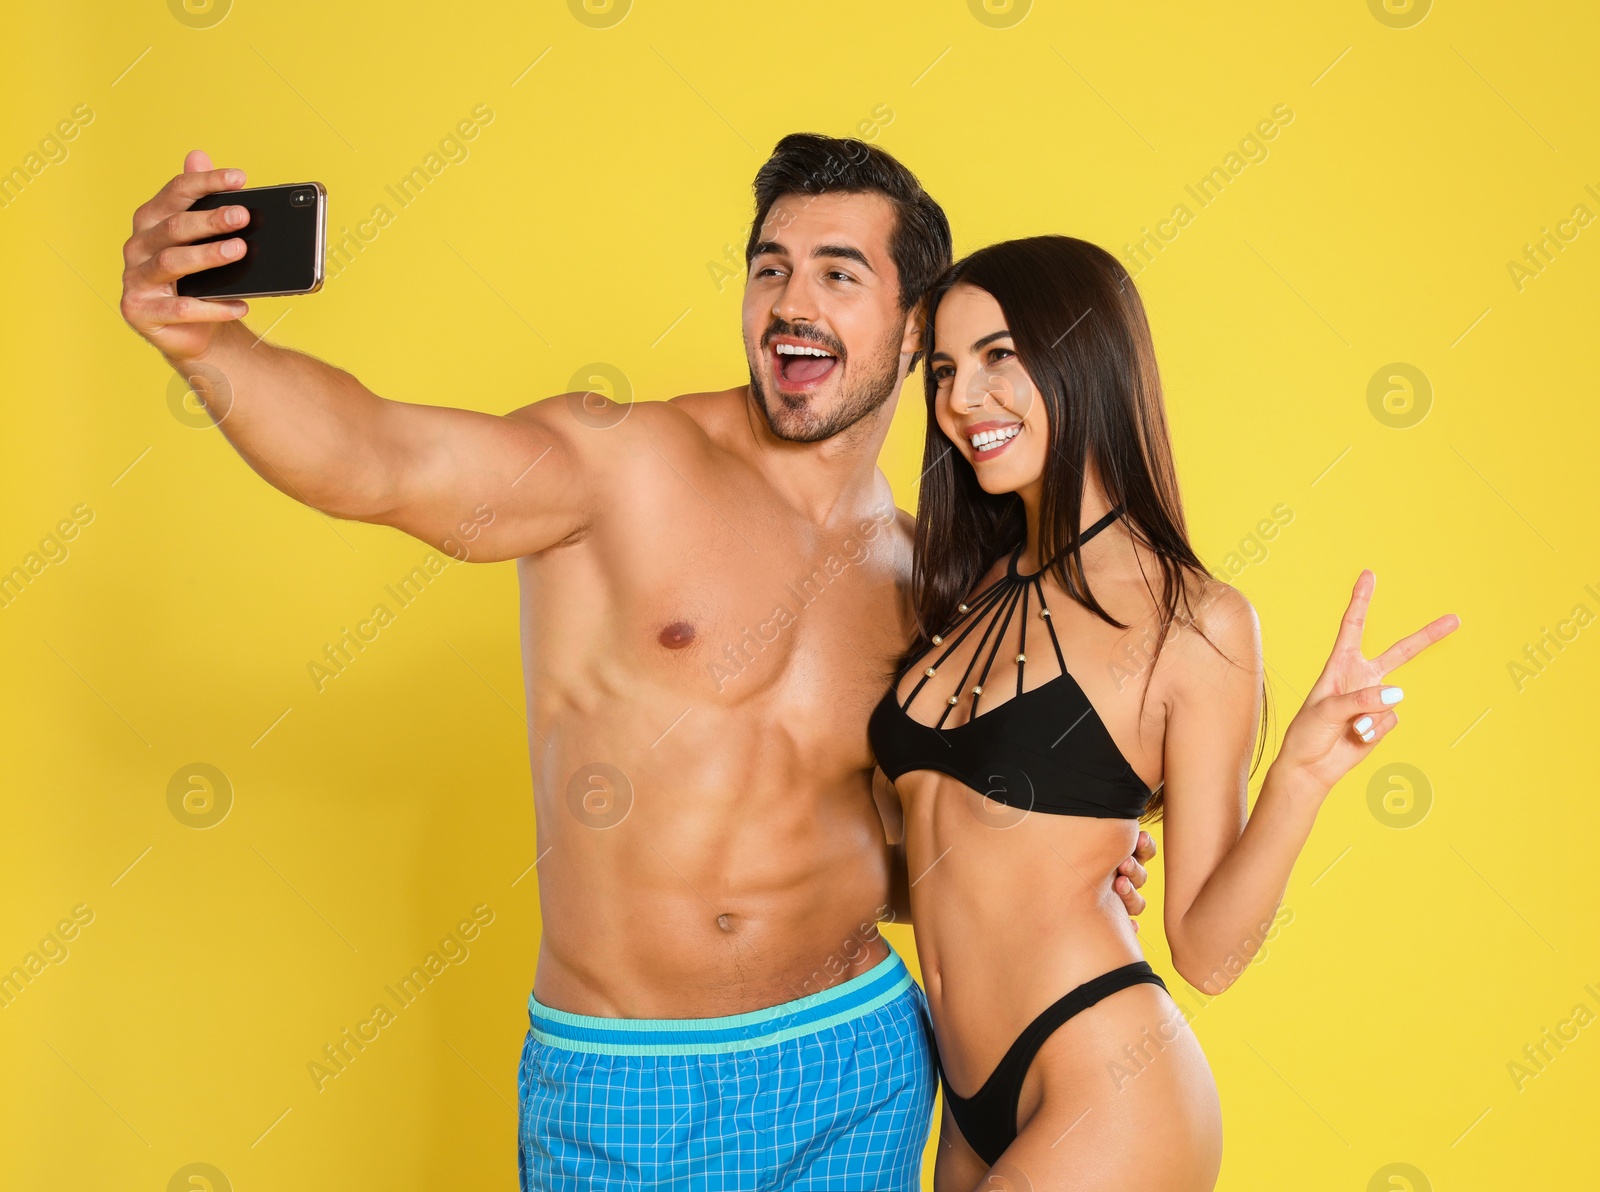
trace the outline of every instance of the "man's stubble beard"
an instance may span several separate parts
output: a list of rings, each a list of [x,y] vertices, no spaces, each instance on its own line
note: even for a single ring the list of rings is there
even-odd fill
[[[835,437],[874,413],[894,395],[900,383],[901,356],[898,347],[899,335],[893,335],[882,349],[865,362],[866,374],[846,386],[830,416],[823,418],[813,415],[808,398],[792,404],[780,394],[768,395],[755,368],[750,371],[751,390],[773,434],[781,440],[800,443],[820,442]]]

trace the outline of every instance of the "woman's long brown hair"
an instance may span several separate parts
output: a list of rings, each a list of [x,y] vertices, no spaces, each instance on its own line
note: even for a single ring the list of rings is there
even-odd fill
[[[931,350],[936,310],[956,284],[970,284],[994,296],[1002,310],[1019,358],[1045,404],[1050,438],[1041,488],[1039,561],[1071,598],[1114,627],[1128,628],[1104,610],[1085,579],[1079,546],[1087,462],[1093,461],[1107,501],[1122,508],[1131,534],[1158,560],[1160,584],[1145,580],[1160,611],[1159,636],[1144,678],[1145,689],[1171,626],[1195,624],[1188,579],[1209,577],[1188,539],[1153,346],[1143,305],[1127,271],[1110,253],[1088,242],[1064,236],[1039,236],[986,246],[953,265],[931,289],[925,313],[924,342]],[[1026,540],[1026,516],[1018,494],[989,494],[979,486],[973,468],[948,442],[936,419],[937,384],[931,367],[925,367],[927,430],[914,553],[913,597],[920,637],[906,657],[917,655],[956,619],[958,605],[996,561]],[[1158,788],[1143,818],[1158,818],[1164,801]],[[1266,701],[1256,758],[1265,741]]]

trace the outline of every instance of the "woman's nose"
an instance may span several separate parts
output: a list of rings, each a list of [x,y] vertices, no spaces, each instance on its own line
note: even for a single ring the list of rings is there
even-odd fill
[[[999,395],[1002,379],[988,370],[978,367],[967,374],[964,382],[958,374],[957,381],[965,409],[977,409],[989,402],[999,403]]]

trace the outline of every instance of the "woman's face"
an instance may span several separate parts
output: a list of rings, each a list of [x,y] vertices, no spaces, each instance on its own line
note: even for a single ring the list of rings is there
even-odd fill
[[[1044,472],[1049,441],[1046,405],[1018,358],[999,303],[986,290],[959,283],[945,295],[937,310],[929,364],[937,384],[935,411],[940,428],[974,468],[981,487],[990,494],[1036,491]]]

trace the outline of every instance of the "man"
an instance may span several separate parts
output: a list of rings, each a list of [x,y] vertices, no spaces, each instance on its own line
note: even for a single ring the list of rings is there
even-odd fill
[[[519,1072],[522,1186],[587,1188],[703,1180],[716,1187],[916,1187],[935,1075],[922,994],[876,928],[892,914],[891,879],[904,888],[903,866],[877,807],[865,725],[908,639],[909,527],[875,461],[919,345],[918,301],[952,257],[946,216],[899,162],[860,141],[786,136],[757,175],[743,318],[749,385],[624,407],[587,393],[558,396],[502,415],[384,400],[335,367],[255,339],[240,322],[245,303],[177,298],[175,279],[237,257],[239,241],[193,242],[244,225],[243,208],[187,212],[196,197],[244,185],[239,170],[213,170],[202,152],[137,213],[125,253],[123,316],[186,376],[239,453],[276,488],[330,515],[389,525],[471,561],[518,560],[543,925],[529,1032]],[[1145,871],[1130,857],[1116,886],[1134,914]]]

